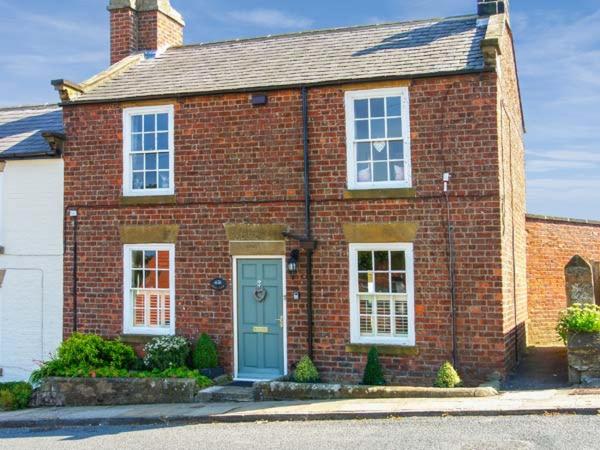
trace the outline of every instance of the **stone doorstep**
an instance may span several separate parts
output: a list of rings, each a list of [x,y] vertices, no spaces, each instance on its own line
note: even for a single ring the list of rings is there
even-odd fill
[[[198,402],[251,402],[255,400],[255,389],[252,387],[228,386],[213,386],[199,392],[194,399]]]

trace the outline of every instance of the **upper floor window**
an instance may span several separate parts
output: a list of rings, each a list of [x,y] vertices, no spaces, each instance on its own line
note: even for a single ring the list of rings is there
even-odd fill
[[[411,187],[410,136],[408,87],[358,91],[348,91],[345,98],[346,110],[348,181],[348,189],[398,188]]]
[[[174,194],[174,109],[172,105],[152,107],[132,108],[124,110],[124,162],[123,195],[128,196],[169,195]]]

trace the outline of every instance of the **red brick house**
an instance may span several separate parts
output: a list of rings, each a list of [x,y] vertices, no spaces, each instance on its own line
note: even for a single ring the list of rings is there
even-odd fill
[[[183,46],[183,18],[165,1],[110,0],[112,68],[81,84],[59,79],[53,83],[61,95],[65,130],[65,335],[77,330],[142,342],[150,336],[175,333],[192,338],[207,331],[218,343],[221,363],[239,379],[264,379],[286,374],[303,355],[311,354],[324,379],[358,380],[371,345],[378,346],[387,376],[392,382],[429,384],[440,363],[452,359],[470,383],[512,369],[525,342],[526,300],[523,120],[509,17],[505,1],[477,0],[478,15],[347,28]]]

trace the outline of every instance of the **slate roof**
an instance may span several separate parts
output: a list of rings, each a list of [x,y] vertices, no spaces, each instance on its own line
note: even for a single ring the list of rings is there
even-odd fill
[[[49,144],[41,134],[46,131],[59,133],[63,133],[62,109],[56,105],[41,105],[39,106],[32,106],[5,108],[0,108],[0,159],[21,158],[45,156],[53,156],[55,152],[51,149]]]
[[[91,102],[149,97],[253,90],[304,85],[331,84],[335,82],[398,78],[449,73],[482,71],[485,65],[480,45],[487,28],[487,22],[474,15],[450,18],[335,29],[212,43],[175,47],[153,58],[147,58],[80,96],[75,102]]]

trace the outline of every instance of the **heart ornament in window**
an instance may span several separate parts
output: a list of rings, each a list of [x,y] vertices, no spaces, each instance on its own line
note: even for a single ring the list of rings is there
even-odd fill
[[[386,144],[384,141],[380,141],[378,142],[374,142],[373,145],[374,149],[378,152],[384,151]]]

